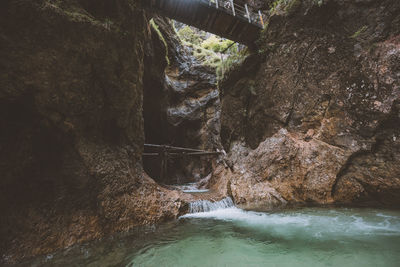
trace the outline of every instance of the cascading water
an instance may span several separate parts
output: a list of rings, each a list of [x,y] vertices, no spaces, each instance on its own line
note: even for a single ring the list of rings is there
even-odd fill
[[[189,184],[178,185],[174,185],[172,186],[173,188],[181,191],[185,193],[197,194],[200,193],[205,193],[209,191],[208,189],[199,189],[197,183],[187,183]]]
[[[234,206],[230,197],[217,202],[197,201],[191,204],[191,213],[184,215],[182,220],[136,231],[130,236],[109,239],[80,246],[28,262],[21,266],[125,266],[129,267],[166,266],[176,267],[197,266],[201,267],[218,266],[240,267],[245,266],[277,266],[290,267],[329,266],[398,267],[400,260],[400,211],[394,210],[335,208],[300,208],[267,212],[246,211]]]
[[[189,212],[192,213],[196,213],[213,211],[223,209],[234,207],[234,204],[230,196],[219,201],[213,202],[206,200],[201,200],[195,201],[190,203],[189,208]]]

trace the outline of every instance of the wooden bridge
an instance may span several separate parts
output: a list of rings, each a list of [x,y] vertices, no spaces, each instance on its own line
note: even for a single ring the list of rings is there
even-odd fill
[[[144,0],[144,4],[153,11],[170,18],[186,24],[231,40],[247,45],[252,46],[259,36],[260,32],[264,28],[263,15],[260,11],[255,12],[246,3],[239,4],[239,0]]]
[[[190,156],[215,156],[222,155],[224,152],[216,151],[206,151],[197,149],[178,147],[170,146],[166,145],[148,144],[144,144],[145,150],[150,149],[154,151],[150,152],[144,152],[142,156],[149,157],[155,157],[159,158],[160,166],[160,181],[164,182],[166,178],[168,172],[167,168],[169,159],[176,158],[184,158]]]

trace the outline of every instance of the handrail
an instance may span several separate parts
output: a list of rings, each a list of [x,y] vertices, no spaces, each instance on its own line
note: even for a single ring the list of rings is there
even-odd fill
[[[143,156],[158,156],[162,155],[167,152],[169,154],[167,155],[178,156],[183,156],[187,155],[191,156],[200,155],[198,156],[205,155],[219,155],[224,153],[220,151],[209,151],[197,149],[181,147],[170,146],[168,145],[148,144],[144,144],[144,147],[150,148],[154,148],[158,150],[158,152],[145,152],[144,151]]]
[[[242,19],[246,19],[249,23],[264,27],[264,23],[261,11],[259,10],[255,12],[249,8],[248,4],[241,5],[234,2],[234,0],[200,0],[209,4],[209,6],[213,6],[217,9],[222,10],[234,16],[238,16],[244,18]]]
[[[162,148],[168,150],[184,151],[189,152],[210,152],[208,151],[197,149],[190,148],[178,147],[166,145],[150,144],[144,144],[144,147],[155,148]]]

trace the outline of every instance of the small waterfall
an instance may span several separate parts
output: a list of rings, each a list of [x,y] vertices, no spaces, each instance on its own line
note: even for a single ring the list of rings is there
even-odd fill
[[[205,212],[232,207],[234,207],[234,203],[230,197],[228,197],[216,202],[212,202],[207,200],[201,200],[195,201],[190,203],[189,208],[189,212],[192,213],[196,213]]]

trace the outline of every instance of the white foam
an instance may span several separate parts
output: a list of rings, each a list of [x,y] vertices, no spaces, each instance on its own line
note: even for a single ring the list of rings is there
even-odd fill
[[[226,197],[228,198],[225,198],[220,201],[213,202],[206,200],[200,200],[192,202],[189,205],[189,212],[192,213],[200,213],[225,209],[227,208],[234,207],[234,203],[230,197]]]
[[[181,216],[181,218],[208,218],[220,220],[233,221],[238,221],[245,222],[251,224],[260,224],[265,225],[270,224],[274,225],[289,224],[296,224],[306,226],[309,224],[309,219],[305,217],[301,216],[281,216],[273,214],[261,213],[262,212],[245,211],[236,207],[232,206],[232,207],[221,209],[217,209],[206,212],[191,213]]]
[[[190,184],[178,185],[174,185],[173,187],[179,190],[180,190],[185,193],[204,193],[210,191],[207,189],[199,189],[197,184],[195,183],[188,183]]]
[[[207,189],[189,189],[187,190],[182,190],[182,192],[187,193],[202,193],[210,191]]]
[[[395,216],[390,219],[379,214],[372,214],[349,216],[345,213],[337,212],[333,214],[327,210],[319,213],[309,213],[301,211],[291,212],[266,213],[262,212],[245,211],[233,206],[223,208],[217,205],[210,207],[208,202],[206,207],[198,208],[196,211],[209,210],[205,212],[197,212],[186,214],[180,218],[198,218],[231,221],[245,227],[249,227],[275,233],[279,235],[289,235],[287,234],[314,236],[316,238],[356,235],[362,236],[373,235],[400,235],[400,218]]]

